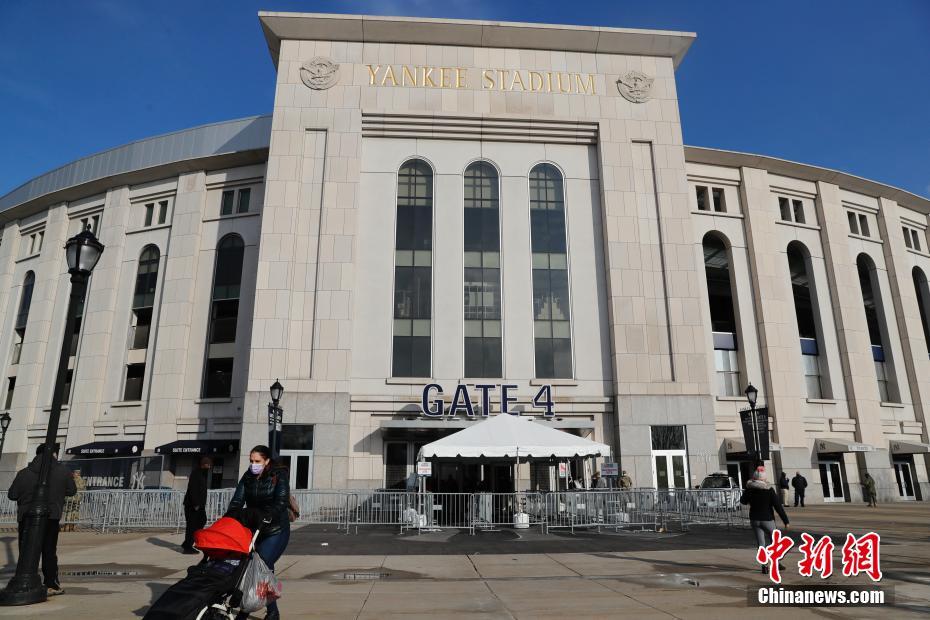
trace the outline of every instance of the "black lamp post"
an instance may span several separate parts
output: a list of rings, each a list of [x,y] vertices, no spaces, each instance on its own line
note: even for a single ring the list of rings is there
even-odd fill
[[[9,426],[11,422],[11,417],[8,412],[4,412],[0,417],[0,456],[2,456],[5,439]]]
[[[46,589],[38,573],[38,564],[49,514],[49,475],[58,432],[68,361],[75,324],[75,311],[85,295],[87,281],[105,248],[89,230],[84,230],[68,240],[65,245],[67,265],[70,276],[71,288],[57,374],[54,388],[44,449],[41,456],[40,470],[32,506],[24,517],[20,551],[16,572],[0,595],[0,606],[23,605],[44,602],[47,597]]]
[[[283,420],[283,409],[279,406],[279,402],[284,392],[284,388],[277,379],[270,387],[270,394],[272,402],[268,406],[269,446],[272,454],[272,458],[277,459],[280,451],[281,435]]]
[[[760,432],[756,410],[756,406],[758,394],[758,390],[750,383],[747,387],[744,392],[750,407],[751,422],[754,441],[753,451],[752,452],[754,459],[754,466],[759,466],[761,459],[761,453]]]

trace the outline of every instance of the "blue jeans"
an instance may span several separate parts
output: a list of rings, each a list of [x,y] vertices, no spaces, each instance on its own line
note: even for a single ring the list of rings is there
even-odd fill
[[[271,570],[274,570],[275,563],[282,555],[288,544],[290,535],[289,522],[282,530],[277,533],[267,537],[259,539],[256,545],[256,550],[261,558]],[[269,613],[278,611],[276,600],[266,606],[266,613]],[[247,614],[239,614],[238,618],[246,618]]]

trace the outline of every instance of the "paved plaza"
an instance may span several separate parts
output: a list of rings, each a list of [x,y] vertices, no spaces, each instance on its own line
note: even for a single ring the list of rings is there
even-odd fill
[[[473,537],[452,532],[400,535],[393,529],[365,529],[349,534],[309,526],[293,532],[291,545],[278,567],[286,591],[280,607],[285,618],[619,618],[785,618],[895,618],[926,617],[930,610],[930,509],[922,503],[888,505],[873,509],[860,505],[819,506],[790,510],[791,530],[796,539],[802,531],[839,536],[876,529],[882,536],[881,558],[885,585],[895,587],[895,605],[887,608],[747,609],[747,588],[767,583],[753,566],[754,547],[748,530],[695,529],[685,533],[559,533],[543,537],[536,530],[518,535],[510,531],[479,533]],[[60,555],[65,595],[33,607],[0,609],[0,617],[63,617],[75,619],[138,618],[166,587],[182,577],[195,558],[177,553],[181,536],[170,531],[100,535],[87,532],[65,533],[61,536]],[[15,562],[15,537],[8,533],[1,538],[7,580]],[[785,584],[811,583],[798,575],[795,563],[800,556],[793,549],[785,570]],[[867,584],[867,578],[832,577],[827,581],[840,585]],[[840,565],[838,548],[835,563]]]

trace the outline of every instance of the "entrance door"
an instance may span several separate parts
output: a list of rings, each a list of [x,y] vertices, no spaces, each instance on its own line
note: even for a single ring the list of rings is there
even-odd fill
[[[671,450],[653,451],[653,479],[654,487],[658,489],[667,489],[671,488],[682,489],[687,488],[688,480],[687,460],[685,451]]]
[[[911,463],[907,461],[894,461],[894,466],[899,495],[902,499],[911,500],[915,500],[914,479]]]
[[[838,461],[820,461],[819,466],[824,502],[840,502],[845,501],[845,497],[843,489],[841,463]]]
[[[289,482],[291,490],[311,489],[312,476],[313,450],[281,450],[280,455],[283,463],[289,470],[290,477]]]

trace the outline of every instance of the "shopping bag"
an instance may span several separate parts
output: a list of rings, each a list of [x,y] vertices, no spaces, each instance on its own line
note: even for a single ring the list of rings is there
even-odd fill
[[[242,593],[241,610],[249,613],[259,610],[280,597],[282,590],[282,585],[273,572],[257,553],[253,553],[250,563],[243,574],[238,588]]]

